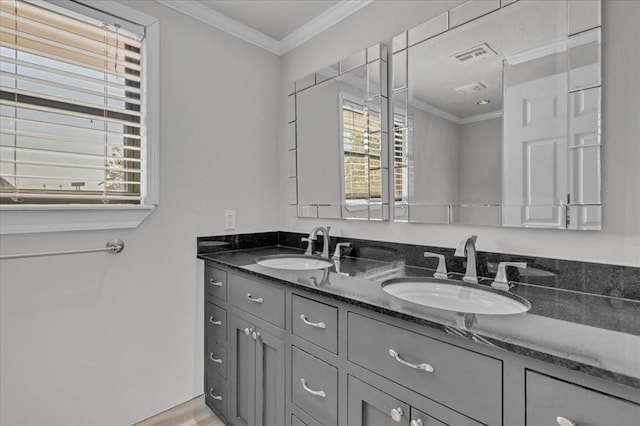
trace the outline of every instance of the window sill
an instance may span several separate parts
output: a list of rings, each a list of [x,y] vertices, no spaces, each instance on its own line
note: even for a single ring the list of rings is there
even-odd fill
[[[118,229],[128,229],[138,227],[156,208],[152,205],[143,205],[84,206],[54,205],[30,206],[0,206],[0,235],[68,231]]]

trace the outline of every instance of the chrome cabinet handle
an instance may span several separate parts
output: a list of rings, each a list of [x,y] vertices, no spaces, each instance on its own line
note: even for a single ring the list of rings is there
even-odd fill
[[[397,408],[391,409],[390,413],[392,418],[395,422],[401,422],[403,417],[404,413],[401,407],[399,407]]]
[[[256,303],[260,303],[260,304],[264,302],[264,299],[261,297],[255,298],[249,293],[247,293],[247,299],[251,301],[252,302]]]
[[[406,361],[401,358],[398,352],[390,348],[388,354],[398,362],[409,367],[430,373],[434,372],[434,368],[432,365],[425,363],[417,364],[413,364]]]
[[[221,282],[214,281],[214,280],[212,277],[209,281],[210,285],[217,287],[222,287],[223,283]]]
[[[322,329],[326,329],[326,325],[324,322],[320,322],[314,323],[315,322],[310,322],[304,314],[301,314],[300,317],[304,323],[310,326]]]
[[[244,334],[247,336],[249,336],[253,330],[252,328],[245,328],[244,330]]]
[[[322,398],[326,398],[326,394],[323,390],[315,391],[311,389],[307,386],[305,378],[301,378],[300,381],[305,391],[306,391],[313,395],[318,396]]]
[[[214,317],[212,316],[210,316],[209,321],[212,324],[217,326],[221,326],[222,325],[222,321],[220,320],[214,320]]]
[[[222,400],[222,396],[214,394],[214,390],[215,389],[211,388],[209,393],[210,393],[211,398],[215,400],[221,401]]]
[[[577,426],[577,424],[571,420],[567,418],[562,416],[558,416],[556,419],[558,425],[563,426]]]
[[[424,426],[422,419],[418,418],[419,419],[415,419],[410,422],[410,426]]]
[[[257,340],[260,336],[260,332],[253,331],[252,334],[252,336],[253,340]]]
[[[210,353],[210,359],[212,362],[222,364],[223,360],[220,358],[214,358],[214,354],[212,353]]]

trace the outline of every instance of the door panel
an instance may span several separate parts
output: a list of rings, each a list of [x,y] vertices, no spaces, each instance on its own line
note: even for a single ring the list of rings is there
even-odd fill
[[[230,331],[231,345],[229,380],[230,395],[229,416],[234,425],[251,426],[255,424],[255,393],[256,371],[255,366],[256,362],[255,345],[251,337],[253,325],[241,319],[234,315],[230,315]]]
[[[285,405],[284,401],[285,387],[285,349],[284,341],[259,329],[255,342],[256,352],[255,374],[256,426],[279,426],[284,425],[285,417]]]
[[[504,124],[503,204],[505,205],[504,225],[511,226],[558,228],[565,228],[565,207],[568,190],[567,129],[567,91],[566,72],[559,73],[514,85],[505,88]]]

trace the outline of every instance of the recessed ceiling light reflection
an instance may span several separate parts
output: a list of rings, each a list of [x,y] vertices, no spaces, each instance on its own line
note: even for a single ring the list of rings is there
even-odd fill
[[[490,103],[490,100],[482,100],[477,102],[478,105],[486,105]]]

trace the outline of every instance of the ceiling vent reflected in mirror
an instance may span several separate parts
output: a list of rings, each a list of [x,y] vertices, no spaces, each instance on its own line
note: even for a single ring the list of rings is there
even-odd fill
[[[492,56],[496,56],[497,52],[493,49],[486,43],[482,44],[455,54],[452,56],[461,62],[468,63],[485,57]]]
[[[454,89],[457,93],[462,94],[468,94],[480,92],[486,89],[487,87],[486,85],[481,82],[477,82],[473,83],[457,87]]]

